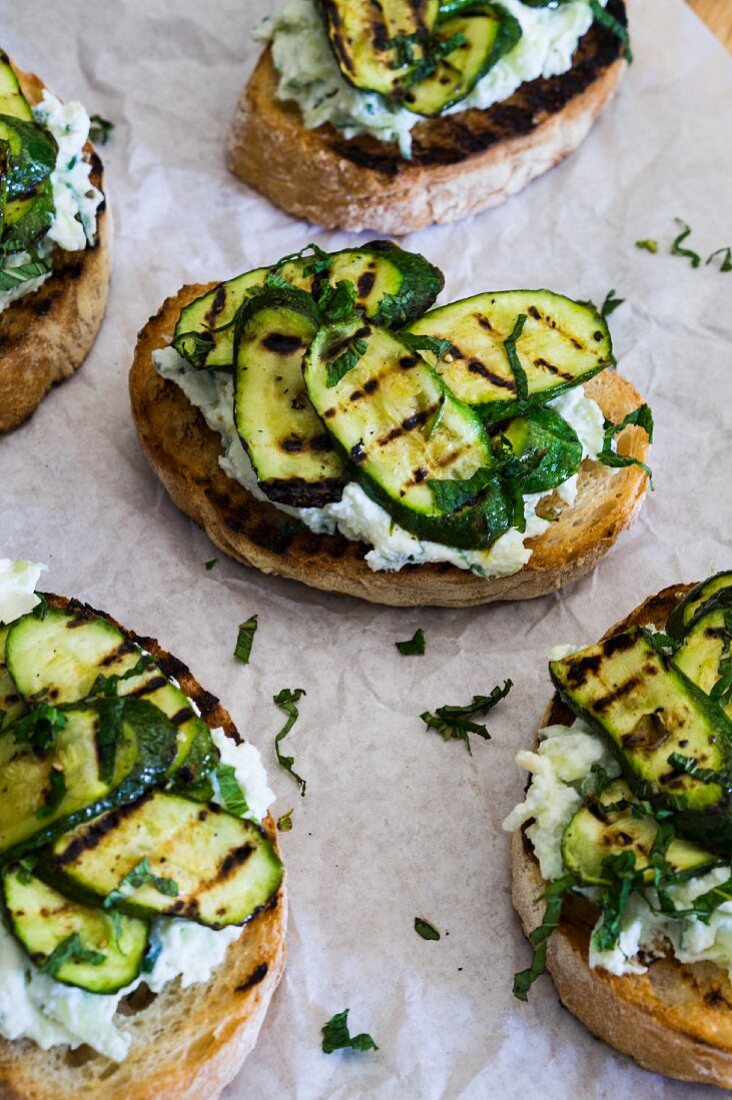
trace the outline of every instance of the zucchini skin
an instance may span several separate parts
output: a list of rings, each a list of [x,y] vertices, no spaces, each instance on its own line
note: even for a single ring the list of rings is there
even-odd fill
[[[697,619],[711,610],[732,606],[732,571],[723,571],[711,576],[693,587],[676,607],[669,617],[666,626],[666,632],[675,639],[681,639]]]
[[[421,254],[406,251],[390,241],[375,240],[356,248],[329,253],[330,263],[328,270],[309,275],[303,272],[316,260],[314,256],[300,256],[280,261],[271,268],[259,268],[219,284],[183,309],[176,324],[172,345],[186,360],[199,369],[233,369],[234,361],[235,321],[238,310],[264,288],[267,275],[274,271],[295,289],[316,295],[326,282],[332,285],[343,279],[353,282],[357,291],[356,305],[363,310],[366,317],[381,325],[397,327],[416,319],[432,305],[444,286],[444,275]]]
[[[40,967],[47,963],[51,953],[47,948],[59,946],[68,935],[79,933],[83,947],[98,951],[107,957],[99,965],[68,962],[52,975],[55,981],[99,994],[114,994],[138,978],[149,941],[149,925],[144,921],[124,916],[119,917],[120,942],[118,944],[113,918],[103,910],[85,906],[62,895],[33,875],[27,875],[28,881],[21,881],[18,865],[12,864],[5,867],[2,874],[2,902],[5,921],[12,934],[34,964]],[[53,936],[54,923],[61,924],[66,935]]]
[[[404,328],[405,333],[448,340],[454,347],[439,360],[428,351],[424,354],[456,396],[472,407],[488,426],[496,425],[533,407],[541,406],[570,389],[582,384],[614,363],[611,337],[607,324],[594,307],[546,289],[484,292],[431,310]],[[527,318],[515,346],[516,354],[526,374],[529,395],[523,400],[519,399],[517,383],[507,357],[505,343],[521,313]]]
[[[394,334],[356,320],[321,328],[306,353],[304,363],[305,378],[310,398],[362,489],[408,531],[421,538],[464,549],[488,548],[510,526],[512,514],[498,474],[498,462],[488,435],[478,417],[447,388],[437,373]],[[487,474],[483,482],[462,505],[449,509],[440,505],[431,489],[430,482],[468,479],[479,472]],[[327,383],[328,370],[345,349],[360,344],[367,348],[357,363],[332,386]]]
[[[672,656],[673,664],[707,695],[711,694],[720,677],[720,665],[727,648],[729,635],[726,626],[730,610],[729,604],[724,602],[717,603],[720,597],[731,590],[727,589],[718,593],[700,607],[686,628],[681,643]],[[728,718],[732,719],[732,701],[724,705],[720,700],[719,704]]]
[[[648,858],[660,826],[655,818],[639,811],[629,786],[624,780],[616,780],[599,796],[593,795],[584,802],[565,828],[562,839],[562,857],[566,871],[577,875],[581,884],[586,886],[609,884],[613,878],[602,871],[604,861],[609,856],[630,850],[634,852],[636,870],[648,869],[644,879],[652,884],[654,874]],[[666,861],[674,868],[676,880],[680,882],[710,870],[724,862],[720,857],[683,838],[674,837],[665,853]],[[630,803],[628,808],[617,811],[604,811],[605,807],[622,801]]]
[[[22,696],[32,700],[68,704],[88,696],[98,676],[123,676],[133,668],[142,656],[142,648],[128,640],[117,626],[108,619],[76,607],[73,612],[50,607],[41,620],[31,613],[17,620],[7,632],[6,655],[9,670]],[[206,797],[210,797],[211,786],[205,782],[205,774],[218,764],[219,755],[205,722],[194,713],[186,696],[151,659],[147,669],[131,679],[120,679],[117,685],[117,696],[145,699],[176,725],[178,746],[169,772],[175,784],[200,789]],[[35,659],[38,648],[44,653],[44,661]]]
[[[39,818],[38,826],[33,833],[17,843],[0,848],[0,863],[19,858],[24,853],[42,847],[64,832],[112,808],[134,802],[163,779],[175,754],[176,744],[176,729],[155,706],[140,700],[130,700],[122,727],[134,730],[136,756],[131,768],[124,774],[112,780],[108,790],[72,812],[58,816],[45,826]],[[86,703],[82,705],[58,708],[68,715],[76,711],[96,713],[99,721],[101,703]],[[1,733],[3,738],[13,738],[12,726]]]
[[[32,111],[20,88],[18,80],[12,67],[8,56],[4,50],[0,49],[0,114],[16,119],[32,122],[33,116]]]
[[[182,796],[157,790],[130,806],[121,807],[70,834],[63,835],[44,851],[34,871],[43,881],[83,904],[98,905],[145,856],[149,859],[156,874],[179,883],[181,873],[199,882],[199,887],[167,896],[144,884],[142,898],[120,897],[112,906],[121,913],[149,920],[160,916],[179,917],[216,929],[250,921],[271,899],[280,887],[285,871],[266,832],[258,823],[231,815],[216,803],[200,804]],[[220,897],[215,904],[205,897],[222,884],[230,884],[232,896],[228,902]],[[253,874],[263,880],[260,887],[246,882],[251,860],[264,857],[264,867],[256,867]],[[176,863],[180,832],[183,836],[183,859]],[[236,836],[233,846],[226,838],[227,829]]]
[[[243,305],[237,313],[234,344],[235,376],[234,419],[240,439],[251,461],[261,489],[272,501],[298,508],[320,507],[340,499],[349,479],[346,467],[308,397],[302,371],[305,350],[317,331],[320,319],[316,304],[309,294],[296,290],[264,292]]]
[[[691,736],[678,743],[683,725],[666,727],[659,745],[643,743],[619,746],[607,723],[597,715],[598,704],[585,706],[576,696],[588,678],[599,672],[603,660],[636,647],[643,658],[643,669],[637,661],[625,684],[613,681],[615,698],[631,700],[637,697],[644,678],[650,680],[649,668],[655,668],[653,683],[660,693],[664,676],[685,700],[690,717],[708,731],[702,738],[700,765],[721,773],[732,772],[732,723],[715,703],[677,668],[646,641],[642,628],[632,628],[597,645],[550,664],[550,676],[562,700],[598,734],[613,752],[634,794],[655,806],[673,810],[675,822],[680,833],[723,855],[732,855],[732,792],[717,783],[707,783],[678,772],[669,764],[659,780],[648,774],[650,754],[663,745],[664,758],[676,751],[700,760]],[[640,706],[638,710],[638,721],[631,731],[634,736],[640,721],[654,717],[661,707],[651,714]],[[608,708],[603,696],[601,710]],[[672,712],[669,721],[676,722]]]

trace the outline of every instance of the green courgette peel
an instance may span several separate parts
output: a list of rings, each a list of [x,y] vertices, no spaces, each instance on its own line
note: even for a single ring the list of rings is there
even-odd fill
[[[247,922],[268,903],[282,881],[283,868],[267,832],[247,815],[246,800],[227,797],[225,809],[211,800],[224,768],[209,729],[181,688],[167,676],[159,662],[107,618],[72,602],[68,607],[43,597],[37,609],[0,629],[0,706],[6,703],[0,724],[0,905],[4,922],[37,967],[57,981],[98,993],[113,993],[132,982],[150,963],[149,921],[162,916],[196,921],[214,929]]]
[[[602,642],[550,663],[550,674],[562,702],[600,736],[620,766],[620,777],[610,778],[597,766],[579,788],[583,801],[563,831],[562,846],[563,876],[548,885],[546,919],[530,936],[535,949],[532,965],[514,978],[514,993],[524,1000],[532,983],[545,969],[546,940],[560,922],[562,899],[573,890],[591,888],[603,918],[593,934],[596,948],[609,951],[617,945],[628,900],[635,893],[653,910],[671,919],[693,916],[706,924],[717,907],[732,899],[732,601],[732,570],[716,574],[692,588],[669,614],[665,634],[655,634],[647,628],[634,627],[609,636]],[[677,907],[668,888],[719,868],[730,868],[730,878],[697,897],[688,909]]]
[[[584,451],[575,430],[548,403],[615,364],[607,321],[591,302],[576,301],[544,289],[488,292],[435,308],[433,302],[445,283],[442,274],[424,258],[388,242],[377,241],[330,254],[314,245],[216,286],[182,308],[171,345],[193,368],[232,372],[233,420],[262,492],[278,506],[318,509],[340,500],[347,482],[354,481],[405,529],[417,537],[468,550],[488,549],[510,528],[525,530],[524,497],[548,493],[578,472]],[[613,449],[616,434],[632,422],[652,433],[650,410],[643,405],[618,426],[608,424],[601,462],[620,467],[636,462]]]

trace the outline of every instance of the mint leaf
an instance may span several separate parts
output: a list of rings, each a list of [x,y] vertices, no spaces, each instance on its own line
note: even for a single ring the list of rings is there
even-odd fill
[[[445,741],[453,739],[463,741],[470,755],[472,755],[469,734],[475,734],[487,741],[491,736],[484,725],[471,721],[474,716],[488,712],[507,696],[513,685],[512,680],[506,679],[502,688],[496,684],[488,696],[475,695],[470,703],[464,706],[446,705],[437,708],[435,712],[423,712],[420,716],[429,730],[433,729],[440,733]]]
[[[421,655],[425,654],[425,636],[422,628],[418,628],[415,632],[411,639],[395,642],[396,649],[404,656]]]
[[[331,388],[339,383],[346,373],[356,366],[367,350],[367,342],[363,339],[355,338],[344,352],[340,354],[337,358],[326,364],[326,386]]]
[[[280,748],[280,743],[289,733],[299,716],[299,712],[296,705],[300,698],[307,693],[302,688],[292,689],[284,688],[272,698],[275,704],[283,710],[288,716],[287,720],[281,731],[275,736],[275,750],[277,761],[293,778],[299,784],[301,796],[306,794],[306,781],[294,771],[294,757],[282,755]]]
[[[44,793],[44,805],[36,811],[35,818],[42,820],[52,816],[65,797],[67,790],[64,771],[58,764],[52,764],[49,776],[49,787]]]
[[[120,881],[117,887],[104,898],[103,908],[110,908],[120,901],[125,899],[131,891],[145,885],[151,885],[160,893],[165,896],[176,897],[179,893],[178,885],[174,880],[168,877],[157,876],[152,873],[149,857],[143,857]]]
[[[681,218],[675,218],[674,221],[683,228],[673,241],[670,251],[672,255],[676,255],[688,258],[692,267],[697,269],[701,262],[701,257],[695,252],[682,246],[682,242],[691,234],[692,230]]]
[[[542,897],[547,901],[544,917],[540,925],[529,934],[529,939],[534,948],[531,964],[528,968],[515,974],[513,984],[513,994],[518,1000],[527,1001],[529,990],[538,977],[545,972],[547,945],[548,941],[560,922],[563,902],[566,895],[577,882],[573,875],[567,875],[549,884]]]
[[[215,775],[221,797],[228,812],[240,817],[247,813],[249,809],[245,796],[236,777],[235,767],[228,764],[222,764],[215,770]]]
[[[106,955],[91,949],[85,948],[78,932],[75,932],[58,944],[39,969],[41,973],[47,974],[55,978],[66,963],[74,962],[96,966],[103,964],[106,960]]]
[[[504,342],[504,346],[512,372],[516,382],[516,390],[518,401],[526,401],[528,397],[528,383],[526,374],[519,360],[516,350],[516,343],[522,332],[527,318],[526,314],[521,313],[518,316],[511,334]]]
[[[595,21],[613,33],[624,45],[624,52],[628,63],[633,63],[633,55],[631,49],[629,32],[626,26],[621,23],[599,3],[599,0],[590,0],[590,7],[594,17]]]
[[[106,145],[109,137],[115,127],[114,123],[104,118],[98,114],[93,114],[90,118],[91,127],[90,125],[89,137],[92,142],[96,144]]]
[[[433,941],[440,941],[441,935],[435,926],[425,919],[419,917],[415,917],[414,924],[414,929],[423,939]]]
[[[618,424],[606,419],[604,423],[604,435],[603,448],[597,456],[597,461],[606,466],[619,468],[637,465],[647,473],[650,479],[653,473],[646,464],[632,456],[622,456],[612,449],[612,443],[615,437],[627,427],[632,425],[642,427],[646,432],[650,443],[652,442],[654,426],[652,412],[648,404],[643,404],[630,413]]]
[[[237,640],[235,645],[234,656],[244,664],[248,664],[250,657],[254,636],[256,632],[258,624],[258,616],[255,614],[246,621],[240,624],[238,628]]]
[[[635,247],[641,250],[645,250],[651,253],[656,254],[658,251],[658,242],[654,239],[643,239],[635,242]]]
[[[348,1021],[349,1008],[335,1015],[322,1027],[322,1051],[328,1054],[337,1050],[349,1048],[360,1051],[377,1050],[379,1049],[370,1035],[362,1033],[352,1037],[349,1033],[347,1019]]]

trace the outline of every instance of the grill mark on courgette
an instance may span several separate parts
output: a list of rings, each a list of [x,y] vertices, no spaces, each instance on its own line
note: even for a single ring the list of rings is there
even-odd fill
[[[608,657],[625,650],[632,649],[635,644],[635,637],[629,633],[620,633],[610,637],[604,644],[605,657]]]
[[[568,669],[567,678],[569,686],[574,687],[582,686],[590,676],[596,674],[599,670],[602,659],[602,655],[598,654],[580,658],[575,661],[572,661]]]
[[[547,370],[552,374],[557,376],[567,381],[574,381],[574,375],[569,372],[564,371],[557,366],[549,362],[542,357],[537,357],[533,362],[536,367]]]
[[[215,291],[211,304],[204,316],[204,321],[210,328],[214,328],[216,319],[226,305],[227,293],[225,286],[223,284],[219,284]]]
[[[399,359],[398,364],[401,369],[406,370],[416,367],[420,361],[419,357],[412,355],[414,356],[405,356]]]
[[[297,350],[304,347],[303,342],[299,336],[285,333],[273,332],[265,337],[262,341],[262,346],[278,355],[286,356],[291,354]]]
[[[246,992],[262,982],[268,973],[268,966],[265,962],[256,967],[249,977],[241,984],[235,987],[235,992]]]
[[[608,709],[615,703],[633,692],[642,682],[641,677],[637,676],[632,676],[626,681],[618,685],[604,696],[594,701],[593,705],[593,709],[602,712]]]
[[[66,629],[74,629],[84,625],[88,622],[88,617],[73,617],[75,618],[70,618],[66,621],[65,626]]]
[[[177,727],[188,721],[190,719],[194,717],[194,711],[189,707],[184,707],[169,718],[170,722]]]
[[[472,359],[466,364],[466,369],[471,373],[476,374],[490,382],[495,386],[506,389],[513,393],[516,392],[516,383],[514,378],[506,378],[495,373],[488,368],[480,360]]]
[[[362,441],[360,441],[352,447],[350,453],[350,457],[353,462],[357,464],[364,462],[368,458]]]
[[[366,269],[359,277],[357,281],[357,291],[359,298],[367,298],[374,286],[376,279],[375,272]]]
[[[137,698],[146,696],[151,693],[168,684],[168,680],[163,674],[154,675],[148,680],[139,685],[128,693],[128,696]]]
[[[403,435],[425,425],[434,415],[440,403],[413,414],[402,421],[401,425],[395,427],[376,441],[376,446],[383,447],[387,445]]]
[[[127,804],[116,808],[97,820],[86,826],[82,834],[72,840],[66,849],[55,857],[58,866],[62,867],[73,862],[86,852],[93,851],[107,836],[118,828],[125,819],[134,815],[152,796],[155,790],[149,789],[136,802]]]
[[[129,639],[123,639],[115,649],[99,661],[100,667],[106,667],[116,663],[118,659],[127,654],[136,651],[138,647],[134,645]]]

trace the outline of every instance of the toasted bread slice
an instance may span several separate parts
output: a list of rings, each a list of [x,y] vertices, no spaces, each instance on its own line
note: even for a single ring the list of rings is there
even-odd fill
[[[38,290],[13,302],[0,315],[0,433],[9,432],[30,417],[52,386],[71,376],[83,362],[92,347],[105,312],[111,271],[112,216],[104,198],[97,211],[97,232],[94,244],[81,251],[70,252],[55,248],[53,273]],[[36,75],[24,72],[13,65],[23,93],[32,106],[40,101],[45,85]],[[102,163],[90,141],[84,148],[92,167],[91,182],[107,196]]]
[[[152,362],[153,351],[169,344],[181,308],[216,284],[185,286],[175,297],[169,298],[140,332],[129,380],[133,416],[143,451],[177,506],[203,528],[217,547],[232,558],[263,571],[295,579],[325,591],[356,596],[372,602],[397,606],[468,606],[500,600],[530,598],[546,594],[589,571],[637,516],[648,478],[637,466],[613,472],[598,464],[585,462],[580,470],[578,499],[571,508],[552,497],[543,503],[558,518],[545,534],[528,542],[534,552],[528,564],[516,574],[489,580],[447,564],[408,566],[397,572],[373,572],[364,559],[369,547],[337,535],[330,536],[292,530],[292,520],[270,504],[255,500],[239,483],[226,476],[219,466],[220,440],[175,384],[158,376]],[[586,392],[598,401],[606,416],[618,422],[642,400],[632,385],[609,370],[589,382]],[[619,451],[645,461],[649,448],[644,430],[630,427],[619,436]]]
[[[234,174],[290,213],[326,227],[402,235],[434,223],[451,222],[501,203],[562,160],[582,143],[599,114],[612,98],[625,67],[620,39],[595,22],[578,45],[572,69],[565,74],[524,83],[510,98],[485,110],[472,109],[420,121],[413,130],[412,159],[403,158],[396,143],[386,143],[364,134],[348,140],[329,123],[314,130],[305,129],[297,103],[276,98],[278,79],[269,48],[263,53],[239,101],[229,135],[228,164]],[[622,0],[611,0],[608,10],[625,23],[625,6]]]
[[[108,1100],[214,1100],[235,1075],[253,1047],[273,993],[283,972],[285,955],[286,899],[284,885],[270,904],[246,925],[240,938],[229,947],[226,958],[207,983],[182,988],[176,979],[156,995],[143,986],[122,1001],[114,1023],[133,1040],[127,1058],[118,1064],[85,1047],[55,1046],[44,1052],[32,1040],[0,1040],[0,1095],[5,1100],[76,1100],[81,1096]],[[137,636],[104,613],[65,597],[49,596],[49,605],[82,615],[104,615],[131,640],[152,654],[166,674],[175,678],[212,728],[222,726],[228,736],[240,740],[232,719],[214,696],[202,688],[186,667],[151,638]],[[277,830],[269,813],[263,823],[277,849]]]
[[[645,974],[616,976],[602,969],[591,969],[588,962],[590,937],[599,912],[588,900],[570,895],[565,901],[561,922],[548,943],[547,964],[562,1003],[595,1035],[652,1071],[684,1080],[732,1088],[732,984],[726,971],[709,962],[684,965],[671,955],[651,962]],[[512,836],[513,900],[526,934],[541,923],[545,904],[540,898],[545,886],[533,849],[522,829]],[[692,585],[674,585],[647,600],[611,629],[609,635],[635,625],[653,624],[662,629],[671,611]],[[558,723],[570,724],[574,716],[556,695],[542,717],[540,727]]]

